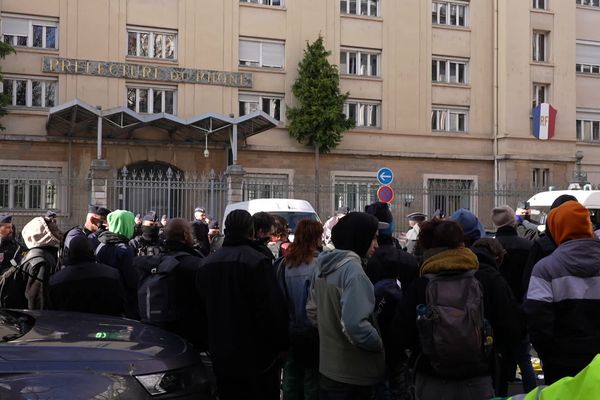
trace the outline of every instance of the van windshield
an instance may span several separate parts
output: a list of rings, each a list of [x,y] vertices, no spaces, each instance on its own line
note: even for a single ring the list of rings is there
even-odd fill
[[[269,212],[270,214],[279,216],[285,218],[291,231],[294,232],[297,225],[299,221],[306,219],[318,221],[319,219],[316,213],[308,212]]]

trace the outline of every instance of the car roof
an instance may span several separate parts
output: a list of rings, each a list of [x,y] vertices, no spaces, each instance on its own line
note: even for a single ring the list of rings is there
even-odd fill
[[[251,214],[262,211],[271,212],[285,211],[308,212],[315,212],[315,211],[308,201],[297,199],[279,199],[267,198],[265,199],[257,199],[241,202],[229,204],[226,208],[226,214],[232,210],[241,209],[247,210]]]
[[[600,208],[600,190],[558,190],[556,191],[548,191],[537,193],[528,200],[530,207],[550,207],[556,198],[562,195],[573,195],[577,200],[579,202],[587,208]]]

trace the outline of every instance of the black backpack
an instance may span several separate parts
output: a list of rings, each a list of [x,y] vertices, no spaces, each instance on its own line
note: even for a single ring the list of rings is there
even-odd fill
[[[180,316],[180,306],[177,302],[177,279],[176,272],[180,262],[180,258],[189,254],[185,252],[174,252],[176,253],[151,256],[142,256],[144,262],[139,264],[140,259],[137,260],[142,274],[138,288],[138,304],[140,317],[142,322],[164,327],[170,323],[177,321]]]
[[[488,373],[493,338],[490,325],[484,316],[483,290],[481,284],[474,275],[475,271],[425,274],[429,280],[426,290],[426,305],[421,304],[417,306],[417,326],[423,353],[429,360],[434,371],[441,377],[453,379],[462,379]]]

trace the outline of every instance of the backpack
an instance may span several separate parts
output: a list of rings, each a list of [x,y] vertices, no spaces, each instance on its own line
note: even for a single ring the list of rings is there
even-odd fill
[[[429,280],[426,289],[426,305],[421,304],[417,306],[417,318],[416,322],[423,353],[429,360],[434,372],[443,378],[462,379],[489,373],[489,361],[493,339],[490,325],[484,316],[483,290],[481,284],[474,276],[475,270],[464,272],[449,272],[425,275]]]
[[[176,252],[168,255],[146,256],[146,261],[141,268],[142,276],[137,290],[139,312],[142,322],[164,327],[167,324],[177,321],[180,316],[180,306],[177,302],[177,279],[176,270],[180,263],[179,258],[190,254],[184,252]]]

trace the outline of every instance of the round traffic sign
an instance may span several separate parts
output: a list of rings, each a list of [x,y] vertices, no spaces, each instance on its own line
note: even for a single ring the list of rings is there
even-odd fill
[[[391,202],[394,197],[394,193],[393,188],[387,185],[383,185],[378,188],[377,193],[378,200],[382,202],[387,203]]]
[[[377,175],[378,182],[382,185],[390,185],[393,180],[394,176],[393,172],[391,168],[383,167],[378,170]]]

